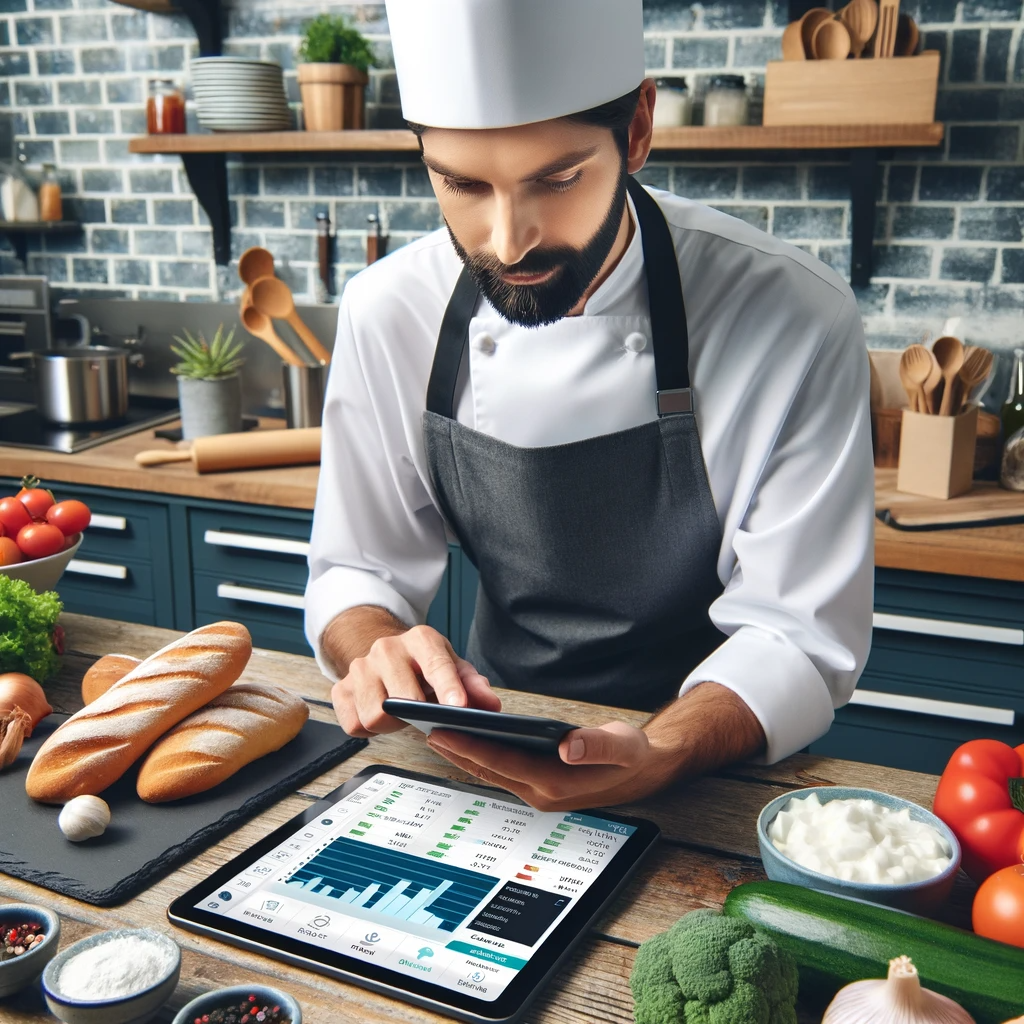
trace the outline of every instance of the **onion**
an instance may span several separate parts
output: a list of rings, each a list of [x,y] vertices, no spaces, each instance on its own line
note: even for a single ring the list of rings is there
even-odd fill
[[[19,708],[30,717],[25,737],[31,736],[32,729],[53,710],[49,703],[41,686],[28,675],[13,672],[0,674],[0,719],[7,717],[15,708]]]

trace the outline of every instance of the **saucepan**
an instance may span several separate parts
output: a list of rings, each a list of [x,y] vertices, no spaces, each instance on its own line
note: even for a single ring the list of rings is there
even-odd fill
[[[120,419],[128,409],[128,363],[138,366],[143,364],[142,354],[115,347],[81,344],[67,347],[13,354],[10,358],[31,360],[38,410],[42,419],[59,424],[88,424]]]

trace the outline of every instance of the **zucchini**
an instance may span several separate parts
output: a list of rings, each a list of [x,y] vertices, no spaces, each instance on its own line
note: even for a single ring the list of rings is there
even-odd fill
[[[726,897],[723,914],[741,918],[772,935],[776,942],[794,956],[800,969],[801,995],[833,996],[839,987],[858,980],[887,977],[889,960],[905,954],[911,958],[925,987],[954,999],[981,1024],[1000,1024],[1024,1013],[1024,949],[1006,945],[936,921],[863,901],[780,882],[762,881],[738,885]]]

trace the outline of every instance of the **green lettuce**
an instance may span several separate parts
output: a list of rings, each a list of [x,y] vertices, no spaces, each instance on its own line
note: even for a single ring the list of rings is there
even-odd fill
[[[6,573],[0,573],[0,673],[21,671],[41,683],[53,676],[59,668],[59,659],[55,639],[57,621],[63,607],[57,594],[52,591],[37,594],[27,582],[10,578]]]

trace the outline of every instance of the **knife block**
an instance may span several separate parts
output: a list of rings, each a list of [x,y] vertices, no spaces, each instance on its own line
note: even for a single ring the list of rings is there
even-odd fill
[[[903,410],[897,477],[897,490],[943,500],[971,491],[972,486],[979,407],[974,406],[955,417],[926,414]]]

